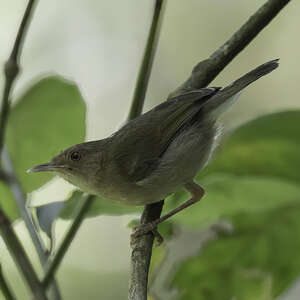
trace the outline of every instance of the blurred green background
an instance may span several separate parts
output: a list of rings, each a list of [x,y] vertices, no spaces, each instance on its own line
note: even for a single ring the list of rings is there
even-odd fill
[[[25,43],[21,61],[23,71],[16,85],[13,99],[17,99],[38,78],[51,74],[58,74],[75,82],[87,104],[87,140],[100,139],[109,135],[123,123],[127,114],[152,15],[153,1],[102,1],[55,0],[39,2]],[[168,0],[157,52],[155,59],[145,106],[145,111],[160,102],[188,77],[194,65],[201,60],[206,58],[229,37],[265,1],[261,0],[244,1],[232,0]],[[240,54],[233,61],[211,85],[224,86],[263,62],[280,57],[280,68],[249,87],[243,92],[239,101],[223,118],[226,131],[264,114],[299,108],[298,83],[300,72],[298,65],[300,43],[298,37],[300,1],[292,1],[259,36]],[[130,253],[128,222],[132,219],[132,215],[113,217],[102,216],[85,220],[58,273],[58,280],[65,299],[125,299],[127,294]],[[0,30],[0,65],[8,57],[26,2],[18,0],[8,1],[0,0],[1,25]],[[194,244],[195,237],[204,238],[202,233],[196,233],[187,229],[174,241],[170,241],[169,248],[176,250],[167,267],[161,273],[162,278],[153,282],[153,295],[158,294],[164,299],[173,299],[174,289],[168,289],[163,276],[168,277],[174,261],[195,255],[199,249],[199,245],[188,254],[182,245]],[[73,187],[56,177],[44,187],[31,195],[33,206],[65,199]],[[24,299],[29,299],[27,292],[2,241],[0,241],[0,258],[9,279],[13,284],[17,295]],[[17,222],[15,226],[31,257],[35,257],[30,240],[22,222]],[[300,289],[295,282],[280,299],[289,300],[296,299]],[[57,241],[61,237],[69,221],[58,221],[56,225]],[[185,276],[184,264],[173,280],[180,282],[180,275]],[[0,85],[2,90],[4,77],[1,72]],[[254,294],[240,299],[256,299]],[[249,223],[260,222],[248,219]],[[273,299],[267,296],[259,299]],[[263,189],[272,186],[262,185]],[[253,289],[257,288],[253,282]]]

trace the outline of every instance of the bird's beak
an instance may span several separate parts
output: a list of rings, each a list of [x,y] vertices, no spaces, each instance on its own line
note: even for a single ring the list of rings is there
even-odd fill
[[[39,165],[35,166],[31,168],[26,171],[27,173],[34,172],[50,172],[57,171],[58,168],[61,168],[61,166],[58,166],[53,163],[54,162],[48,162],[50,163],[46,163]]]

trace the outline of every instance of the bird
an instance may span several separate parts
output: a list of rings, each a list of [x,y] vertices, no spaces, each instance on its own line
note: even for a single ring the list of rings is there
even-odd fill
[[[134,236],[136,237],[152,231],[159,240],[163,239],[157,231],[157,225],[184,209],[199,201],[205,194],[204,189],[194,181],[195,175],[206,166],[216,145],[216,141],[220,131],[219,118],[239,97],[241,91],[250,84],[278,67],[278,59],[274,59],[259,66],[238,79],[225,88],[212,87],[190,90],[171,98],[128,122],[109,137],[100,140],[84,142],[70,147],[53,158],[50,162],[38,165],[28,170],[28,172],[51,172],[56,174],[89,194],[99,195],[109,200],[130,205],[145,205],[158,202],[170,195],[183,186],[190,194],[191,198],[163,216],[147,224],[141,225],[135,229]]]

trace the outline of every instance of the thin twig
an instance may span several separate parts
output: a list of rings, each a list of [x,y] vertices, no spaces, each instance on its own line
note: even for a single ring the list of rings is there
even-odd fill
[[[256,36],[280,11],[290,0],[269,0],[223,45],[207,59],[197,64],[188,80],[172,93],[171,92],[170,97],[190,89],[197,89],[202,88],[209,84],[229,63],[232,59],[244,49]],[[147,300],[147,293],[148,275],[152,252],[153,237],[152,233],[145,236],[136,237],[133,247],[131,262],[132,269],[131,272],[131,282],[129,296],[128,300]],[[142,224],[153,221],[159,218],[164,204],[160,202],[145,206],[141,220]]]
[[[1,264],[0,265],[0,288],[2,292],[2,293],[6,299],[7,300],[16,300],[16,299],[6,280],[4,275],[3,272]]]
[[[7,122],[8,117],[10,108],[10,95],[12,87],[20,69],[19,62],[19,58],[21,53],[22,47],[31,18],[35,5],[35,0],[30,0],[25,11],[22,21],[19,27],[18,33],[11,53],[8,60],[6,61],[4,69],[5,77],[5,84],[3,92],[1,108],[0,117],[0,154],[3,148]]]
[[[22,219],[23,219],[27,229],[28,230],[34,246],[38,254],[39,259],[44,270],[46,270],[46,266],[49,258],[49,253],[42,240],[40,236],[36,230],[32,219],[27,207],[26,206],[26,196],[23,190],[21,185],[16,176],[8,153],[5,147],[4,148],[2,154],[3,168],[6,176],[10,178],[8,183],[13,195],[15,199],[21,215]],[[51,296],[56,300],[60,300],[61,298],[58,286],[55,280],[54,280],[51,286]]]
[[[48,299],[45,292],[42,284],[39,280],[35,272],[25,251],[13,229],[9,220],[0,208],[0,231],[3,238],[8,248],[10,253],[15,261],[15,262],[23,276],[30,289],[35,300],[46,300]]]
[[[5,84],[3,92],[0,115],[0,154],[3,152],[7,122],[10,110],[10,95],[16,78],[20,70],[20,66],[19,62],[23,43],[25,39],[27,30],[37,1],[33,0],[29,0],[20,25],[18,31],[11,54],[5,64],[4,73],[5,71]],[[34,227],[29,213],[25,205],[25,200],[26,198],[20,184],[15,175],[11,166],[8,154],[5,154],[6,158],[3,163],[9,166],[8,170],[3,170],[5,174],[9,174],[9,180],[7,182],[10,186],[15,197],[21,214],[24,220],[39,256],[42,265],[46,264],[48,258],[47,251]],[[55,282],[52,291],[54,299],[58,300],[61,298]]]
[[[157,0],[155,3],[154,12],[150,29],[142,61],[139,71],[135,88],[130,110],[128,116],[128,120],[130,120],[141,114],[143,108],[146,92],[148,85],[154,58],[158,42],[158,39],[162,22],[163,13],[166,5],[166,0]]]
[[[42,264],[45,264],[47,260],[47,250],[36,230],[33,223],[25,203],[26,203],[26,197],[25,193],[22,188],[20,183],[15,175],[11,161],[8,153],[6,148],[3,149],[2,158],[3,166],[4,170],[10,179],[9,185],[17,204],[22,218],[23,219],[32,239],[32,240]]]
[[[89,209],[94,200],[95,196],[91,195],[86,195],[82,200],[80,207],[78,208],[78,212],[74,219],[74,220],[68,231],[63,239],[61,244],[58,249],[53,259],[52,259],[47,267],[46,273],[42,282],[45,289],[47,288],[53,279],[58,268],[77,232],[84,219],[86,213]]]

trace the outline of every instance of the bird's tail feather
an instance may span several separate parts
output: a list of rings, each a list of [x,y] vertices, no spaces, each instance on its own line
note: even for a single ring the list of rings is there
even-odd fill
[[[254,69],[235,81],[233,83],[217,92],[214,96],[210,98],[208,102],[204,105],[203,110],[206,112],[212,111],[211,112],[215,111],[216,115],[219,115],[224,109],[226,107],[237,99],[239,92],[250,84],[258,79],[263,76],[271,72],[278,67],[279,63],[278,64],[279,58],[274,60],[270,61],[263,64]]]

